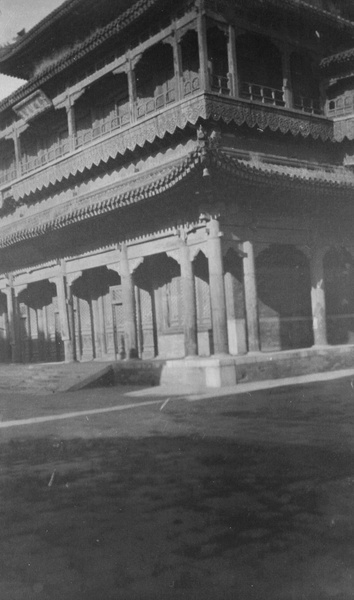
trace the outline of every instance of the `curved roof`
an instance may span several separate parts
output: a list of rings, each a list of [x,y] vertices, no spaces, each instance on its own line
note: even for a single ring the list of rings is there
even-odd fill
[[[142,2],[135,0],[88,0],[67,0],[43,19],[28,32],[17,39],[15,43],[0,49],[0,72],[5,74],[27,79],[32,75],[34,61],[38,61],[47,55],[59,50],[79,42],[89,43],[91,35],[95,32],[114,22],[124,12],[139,5],[140,10],[144,11],[144,4],[149,5],[149,1]],[[248,0],[255,4],[260,4],[274,6],[280,10],[301,11],[326,22],[333,27],[347,30],[354,38],[354,23],[339,14],[340,8],[336,14],[314,4],[312,0]],[[233,0],[232,4],[244,5],[244,0]],[[343,0],[338,1],[343,4]],[[174,4],[171,0],[170,5]]]
[[[26,33],[22,35],[13,43],[0,49],[0,72],[5,74],[27,79],[33,74],[33,64],[50,55],[90,39],[91,35],[111,23],[125,11],[130,9],[134,4],[142,4],[134,0],[102,0],[98,3],[94,0],[67,0]]]
[[[321,70],[326,71],[332,70],[338,67],[342,70],[344,68],[348,66],[352,66],[354,59],[354,47],[343,51],[330,56],[326,57],[321,61],[320,66]]]

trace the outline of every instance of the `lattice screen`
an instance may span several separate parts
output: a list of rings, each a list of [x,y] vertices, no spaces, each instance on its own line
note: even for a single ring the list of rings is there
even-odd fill
[[[197,313],[198,327],[211,328],[211,308],[210,303],[209,284],[205,281],[198,277],[197,276],[195,280],[196,286],[196,293]]]

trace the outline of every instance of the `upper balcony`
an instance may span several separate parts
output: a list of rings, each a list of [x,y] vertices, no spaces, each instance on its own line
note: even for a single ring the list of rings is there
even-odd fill
[[[51,108],[22,125],[21,135],[14,126],[13,133],[0,138],[1,163],[0,168],[0,185],[5,196],[10,184],[19,181],[48,166],[85,152],[89,148],[128,130],[135,130],[139,125],[158,116],[172,107],[184,105],[201,94],[206,94],[216,102],[227,103],[229,113],[243,105],[243,111],[266,111],[270,122],[276,112],[297,123],[290,131],[296,132],[307,130],[311,121],[323,120],[323,127],[330,131],[330,125],[324,116],[319,77],[313,57],[290,46],[282,46],[263,36],[250,33],[236,35],[232,27],[205,21],[202,28],[192,21],[182,32],[167,37],[129,58],[118,68],[112,62],[112,69],[91,78],[89,85],[83,83],[82,89],[67,90],[62,101],[55,100]],[[205,118],[206,113],[204,109],[193,118]],[[161,121],[157,126],[161,135]]]

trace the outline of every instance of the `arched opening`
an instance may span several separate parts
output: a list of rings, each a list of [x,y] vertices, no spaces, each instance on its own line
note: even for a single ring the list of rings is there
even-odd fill
[[[239,79],[239,92],[241,97],[250,100],[278,106],[285,106],[283,87],[282,61],[281,54],[277,47],[269,40],[265,37],[257,35],[247,34],[243,34],[236,39],[237,66]]]
[[[199,52],[198,37],[197,32],[193,30],[188,30],[180,42],[183,78],[183,95],[187,96],[198,91],[200,88],[200,71]]]
[[[212,27],[207,30],[208,61],[210,76],[210,82],[211,90],[218,93],[226,95],[230,95],[230,90],[228,74],[229,70],[228,61],[227,36],[225,32],[221,31],[218,27]]]
[[[95,358],[102,358],[122,356],[124,349],[124,343],[122,336],[124,337],[124,325],[120,285],[120,277],[116,272],[105,267],[97,267],[86,271],[72,284],[75,336],[75,343],[77,359],[83,361],[91,360]]]
[[[173,259],[164,254],[146,257],[134,274],[134,281],[136,285],[137,315],[139,353],[142,358],[151,358],[155,356],[166,358],[184,357],[183,312],[183,299],[179,264]]]
[[[242,258],[233,249],[229,249],[224,259],[224,276],[228,333],[229,347],[229,352],[234,355],[247,353],[246,331],[245,308],[244,287]]]
[[[257,286],[259,305],[260,330],[262,350],[285,349],[309,347],[313,345],[310,271],[307,257],[294,246],[274,244],[259,254],[256,260]]]
[[[21,165],[22,175],[60,157],[66,154],[70,151],[70,144],[68,134],[68,130],[67,117],[65,109],[56,110],[52,109],[32,120],[29,126],[21,137],[21,146],[22,156]]]
[[[177,99],[174,65],[173,50],[169,44],[159,43],[146,51],[136,66],[135,70],[137,101],[137,118],[141,118],[150,113],[160,109]]]
[[[129,99],[127,75],[123,73],[116,75],[107,75],[89,87],[83,95],[77,101],[75,105],[75,119],[76,131],[75,146],[79,147],[105,134],[118,128],[122,127],[130,122],[130,116]]]
[[[319,78],[314,67],[312,57],[306,53],[293,52],[290,57],[290,63],[291,81],[293,96],[293,105],[296,109],[313,114],[321,114],[321,107],[319,85]]]
[[[14,143],[12,140],[8,140],[2,139],[0,142],[0,185],[5,184],[15,179],[17,174],[16,171],[16,167],[15,154]]]
[[[64,348],[61,336],[60,318],[55,284],[45,280],[41,281],[29,284],[18,296],[19,316],[19,323],[21,358],[22,362],[55,362],[64,360]]]
[[[328,342],[331,344],[341,344],[354,343],[354,260],[351,254],[343,247],[336,247],[328,251],[324,258],[325,288],[326,309],[327,317],[327,328]]]
[[[202,251],[199,251],[194,261],[194,270],[196,291],[197,319],[198,343],[198,347],[199,355],[206,356],[213,354],[214,350],[212,328],[211,308],[209,284],[209,275],[208,260]]]

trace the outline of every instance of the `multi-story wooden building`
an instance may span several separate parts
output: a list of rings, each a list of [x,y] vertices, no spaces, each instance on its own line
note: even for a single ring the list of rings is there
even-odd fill
[[[262,352],[349,345],[354,343],[354,54],[354,25],[342,1],[334,14],[330,0],[309,4],[299,0],[114,0],[68,0],[34,28],[0,51],[0,72],[26,79],[27,83],[0,103],[0,308],[1,360],[14,362],[103,359],[204,357],[179,364],[222,368],[226,381],[233,381],[238,357]]]

